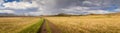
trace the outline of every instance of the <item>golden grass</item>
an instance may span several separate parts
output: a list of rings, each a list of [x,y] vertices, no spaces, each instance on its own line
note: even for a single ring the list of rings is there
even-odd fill
[[[28,27],[32,24],[33,24],[37,23],[40,19],[41,18],[28,17],[2,17],[4,18],[0,17],[0,33],[17,33],[24,29]]]
[[[59,28],[63,33],[120,33],[120,16],[115,15],[117,16],[115,16],[103,15],[91,15],[87,16],[78,16],[64,17],[44,17],[47,19],[52,23],[56,25],[58,29]]]

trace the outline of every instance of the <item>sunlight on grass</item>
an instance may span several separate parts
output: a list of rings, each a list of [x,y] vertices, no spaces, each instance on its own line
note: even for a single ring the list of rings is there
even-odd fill
[[[63,33],[120,33],[120,23],[119,19],[120,21],[120,16],[110,16],[110,17],[103,15],[96,15],[98,16],[94,15],[89,15],[91,16],[78,16],[64,17],[44,17],[47,19],[52,23],[56,25],[58,29],[59,28]]]
[[[29,17],[24,17],[26,18],[22,17],[3,17],[5,18],[0,18],[0,33],[17,33],[22,31],[23,30],[25,31],[23,32],[22,33],[30,32],[29,30],[33,30],[31,32],[34,32],[35,31],[36,33],[36,29],[37,31],[39,27],[42,22],[43,21],[39,19],[41,18]],[[34,26],[35,25],[37,26]],[[31,28],[28,28],[29,27]],[[34,29],[32,29],[32,28],[33,28]],[[25,29],[26,29],[27,30],[25,30]]]

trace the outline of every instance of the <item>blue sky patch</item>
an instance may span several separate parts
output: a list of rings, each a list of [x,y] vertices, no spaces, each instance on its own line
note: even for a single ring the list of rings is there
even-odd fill
[[[23,0],[4,0],[5,3],[9,2],[13,2],[14,1],[19,2]]]

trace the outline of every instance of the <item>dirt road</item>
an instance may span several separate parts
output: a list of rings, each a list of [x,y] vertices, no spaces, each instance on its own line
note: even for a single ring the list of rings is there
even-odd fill
[[[50,22],[49,21],[50,20],[46,20],[48,21],[48,26],[49,25],[52,32],[53,33],[62,33],[57,27],[57,26]]]
[[[47,33],[46,24],[45,19],[42,25],[38,31],[37,33]]]
[[[50,22],[48,21],[50,20],[45,20],[41,27],[40,28],[38,32],[39,33],[48,33],[47,29],[46,25],[47,26],[46,22],[48,22],[49,28],[50,26],[51,33],[61,33],[61,31],[56,27],[58,26],[56,26]]]

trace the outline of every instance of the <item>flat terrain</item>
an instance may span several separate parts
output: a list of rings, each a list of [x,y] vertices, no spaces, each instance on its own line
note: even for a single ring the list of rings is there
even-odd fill
[[[54,17],[56,16],[52,17],[44,17],[47,21],[48,19],[48,21],[58,27],[54,27],[57,28],[63,33],[120,33],[120,15],[111,15],[113,16],[109,15],[89,15],[87,16],[71,16],[63,17],[65,16],[61,17],[63,16],[59,17],[60,16]]]
[[[41,17],[0,17],[0,33],[120,33],[120,15],[89,15],[85,16],[54,16],[39,18]]]
[[[36,33],[38,30],[43,21],[41,21],[43,20],[37,17],[0,17],[0,33]]]

